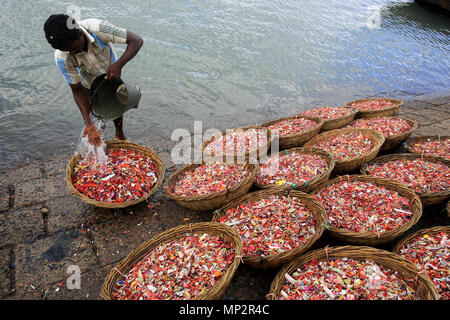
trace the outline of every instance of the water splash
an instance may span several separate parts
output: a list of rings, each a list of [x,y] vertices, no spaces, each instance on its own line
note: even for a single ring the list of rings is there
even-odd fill
[[[86,162],[91,164],[91,166],[98,166],[100,169],[105,167],[109,159],[106,153],[106,146],[103,135],[106,125],[105,121],[96,118],[91,115],[91,121],[96,127],[99,130],[102,142],[100,146],[95,146],[89,143],[88,135],[83,137],[84,127],[81,133],[76,151],[76,154],[80,154],[82,158],[82,162]]]

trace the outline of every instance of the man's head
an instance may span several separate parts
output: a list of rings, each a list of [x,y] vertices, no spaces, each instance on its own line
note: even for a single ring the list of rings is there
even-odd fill
[[[82,51],[85,45],[85,39],[79,26],[73,18],[67,15],[61,14],[56,14],[49,17],[44,24],[44,28],[45,36],[50,45],[55,49],[58,49],[62,51],[67,51],[73,55],[77,53]]]

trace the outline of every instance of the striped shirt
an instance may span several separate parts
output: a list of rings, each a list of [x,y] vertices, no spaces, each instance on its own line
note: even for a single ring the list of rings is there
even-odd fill
[[[116,27],[107,21],[96,19],[85,19],[87,20],[77,21],[88,42],[88,48],[87,52],[83,51],[74,55],[64,51],[55,50],[55,61],[66,82],[70,84],[75,84],[80,83],[84,86],[89,89],[92,83],[100,74],[105,73],[109,65],[117,60],[117,55],[112,43],[126,43],[127,37],[127,30],[125,29]]]

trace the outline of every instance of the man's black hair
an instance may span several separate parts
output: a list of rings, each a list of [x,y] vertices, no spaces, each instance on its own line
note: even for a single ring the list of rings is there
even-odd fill
[[[54,49],[58,49],[63,51],[67,51],[69,46],[70,42],[76,40],[80,37],[80,30],[79,26],[73,18],[67,15],[63,14],[54,14],[49,17],[44,24],[44,28],[45,36],[48,42]]]

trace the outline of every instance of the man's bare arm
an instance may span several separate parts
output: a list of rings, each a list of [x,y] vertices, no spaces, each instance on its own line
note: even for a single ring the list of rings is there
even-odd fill
[[[71,88],[74,99],[79,109],[82,114],[84,121],[86,125],[91,123],[90,115],[91,107],[90,107],[88,91],[79,83],[77,84],[69,84],[70,88]]]
[[[127,29],[127,42],[126,40],[127,45],[126,49],[120,58],[114,63],[109,66],[105,77],[107,79],[121,78],[121,71],[125,64],[129,62],[133,58],[134,58],[143,45],[143,39]]]
[[[100,133],[96,127],[92,124],[90,116],[91,107],[89,101],[89,94],[88,90],[83,87],[80,83],[76,84],[69,84],[70,88],[71,88],[74,99],[82,115],[85,123],[85,129],[83,133],[83,138],[87,133],[88,135],[89,142],[95,146],[99,146],[102,142],[101,140]]]

